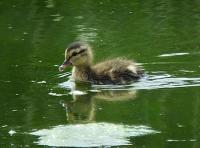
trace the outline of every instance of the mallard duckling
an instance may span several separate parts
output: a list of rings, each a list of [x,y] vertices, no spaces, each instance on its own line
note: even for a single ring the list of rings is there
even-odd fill
[[[142,72],[136,65],[133,61],[120,58],[113,59],[105,61],[95,65],[92,64],[93,58],[92,50],[90,46],[87,44],[79,42],[75,42],[70,44],[67,48],[65,52],[65,59],[63,63],[59,68],[60,71],[62,71],[67,67],[71,65],[72,66],[73,66],[72,74],[72,78],[75,80],[82,81],[86,81],[95,84],[127,84],[137,80],[142,77]]]

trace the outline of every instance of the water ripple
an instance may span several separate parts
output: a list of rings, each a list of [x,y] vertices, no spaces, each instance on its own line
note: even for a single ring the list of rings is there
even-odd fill
[[[78,33],[77,40],[80,40],[88,42],[90,41],[93,42],[96,38],[98,34],[97,33],[97,29],[95,28],[88,27],[85,25],[77,25],[75,26]]]
[[[174,77],[168,74],[164,74],[162,75],[147,75],[139,81],[135,83],[133,83],[129,85],[93,85],[94,90],[95,89],[110,90],[129,90],[134,89],[138,90],[143,89],[149,90],[153,89],[170,88],[187,87],[200,86],[200,78],[196,77],[195,78],[179,77]]]
[[[175,77],[169,74],[163,72],[161,73],[152,72],[152,74],[147,74],[141,79],[137,82],[127,85],[92,85],[92,89],[88,91],[99,90],[139,90],[144,89],[149,90],[153,89],[172,88],[189,87],[200,86],[200,77]],[[61,88],[66,88],[70,90],[73,89],[75,89],[75,85],[74,81],[71,80],[57,84]]]
[[[170,57],[175,56],[188,55],[190,53],[171,53],[167,54],[162,54],[157,57]]]

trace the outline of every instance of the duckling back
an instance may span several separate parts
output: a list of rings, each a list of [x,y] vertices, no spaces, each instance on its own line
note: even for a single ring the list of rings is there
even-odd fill
[[[116,59],[108,60],[93,66],[92,69],[93,74],[92,75],[93,79],[92,81],[97,84],[127,84],[137,80],[142,77],[143,72],[137,67],[133,61],[118,58]]]

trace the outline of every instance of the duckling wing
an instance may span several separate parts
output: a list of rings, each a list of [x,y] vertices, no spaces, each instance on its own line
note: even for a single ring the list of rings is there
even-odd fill
[[[106,83],[103,81],[108,81],[109,83],[118,84],[123,84],[128,83],[135,80],[139,79],[142,75],[142,74],[141,70],[137,67],[133,61],[121,59],[117,58],[119,59],[116,59],[105,61],[94,66],[93,65],[93,69],[97,78],[100,81],[102,81],[102,83]]]

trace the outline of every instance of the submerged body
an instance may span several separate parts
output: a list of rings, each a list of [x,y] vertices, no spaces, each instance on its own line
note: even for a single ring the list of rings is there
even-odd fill
[[[86,81],[95,84],[127,84],[137,80],[142,77],[142,71],[137,67],[133,61],[128,60],[120,58],[113,59],[105,61],[95,65],[92,64],[92,59],[93,57],[91,48],[87,45],[83,43],[82,43],[77,42],[70,44],[65,53],[65,59],[64,63],[60,66],[59,70],[62,71],[69,65],[73,65],[72,75],[73,79],[80,81]]]

